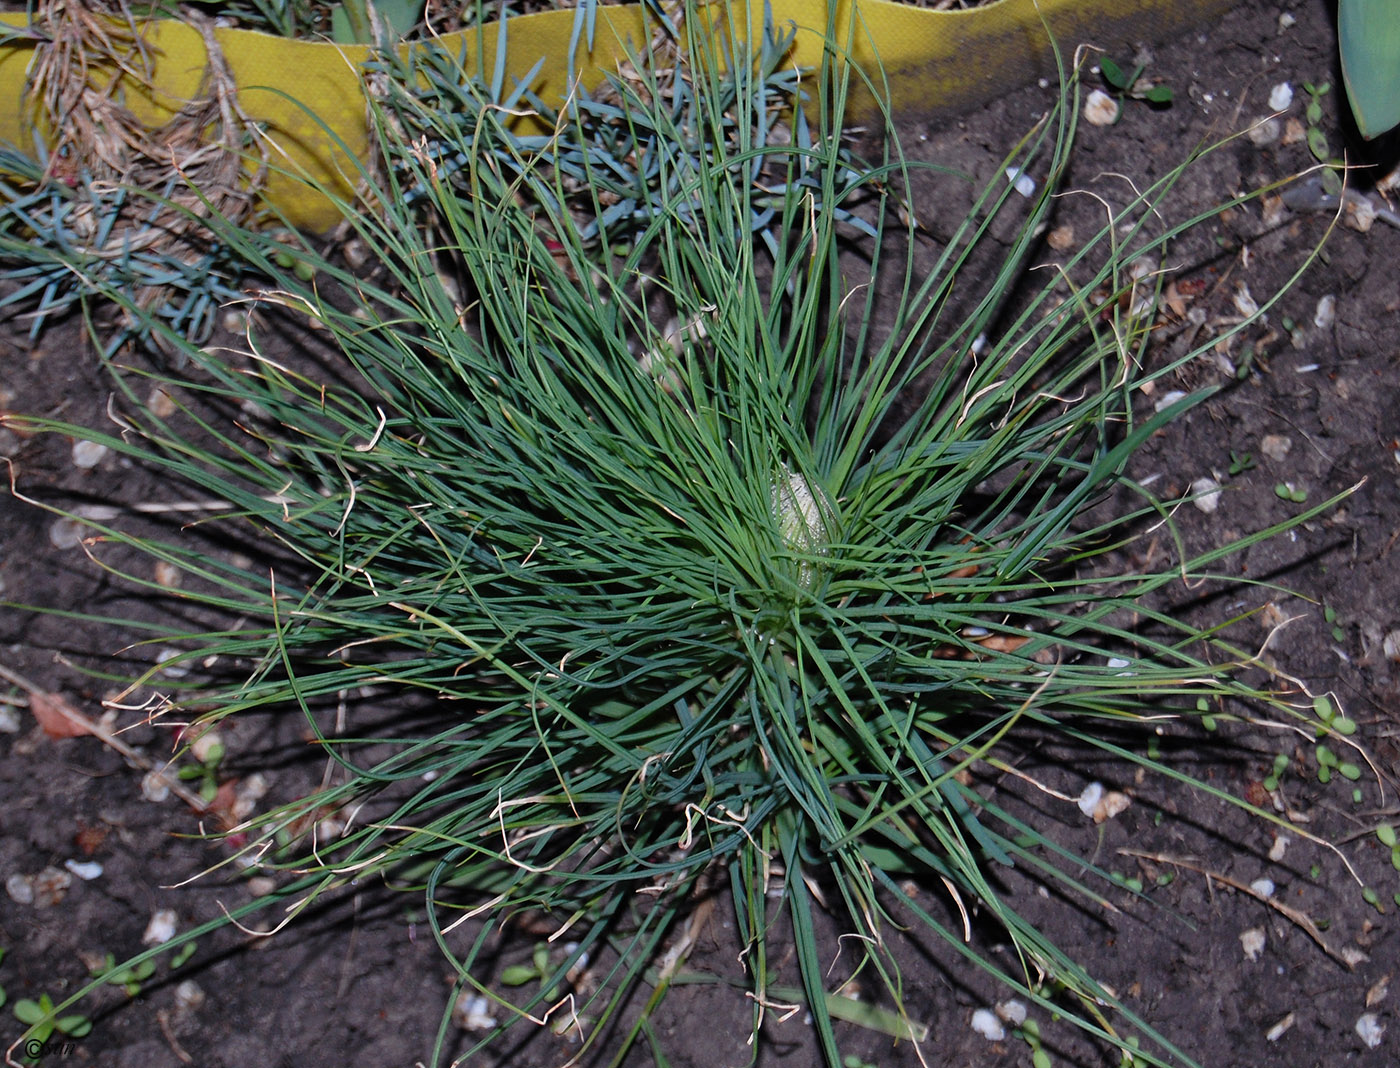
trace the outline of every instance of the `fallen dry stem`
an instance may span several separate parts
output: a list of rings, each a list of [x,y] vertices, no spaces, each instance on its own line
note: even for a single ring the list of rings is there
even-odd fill
[[[209,803],[174,779],[163,774],[164,768],[159,768],[145,756],[117,737],[103,725],[75,709],[64,699],[39,687],[17,672],[0,665],[0,677],[23,690],[33,698],[41,698],[48,702],[51,708],[86,733],[94,736],[145,772],[160,774],[165,785],[198,814],[203,814],[209,807]]]
[[[1252,897],[1273,909],[1295,924],[1311,937],[1326,954],[1351,971],[1355,966],[1344,955],[1329,944],[1314,921],[1301,910],[1289,906],[1237,879],[1205,867],[1193,858],[1123,848],[1118,850],[1119,854],[1148,860],[1154,862],[1188,869],[1203,875],[1209,880],[1214,880]]]

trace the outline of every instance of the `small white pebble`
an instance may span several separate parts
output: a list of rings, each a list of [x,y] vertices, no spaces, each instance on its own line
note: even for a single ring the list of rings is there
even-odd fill
[[[49,542],[55,549],[71,549],[82,543],[86,527],[74,518],[64,517],[57,520],[49,526]]]
[[[1292,28],[1296,23],[1296,16],[1288,12],[1284,12],[1279,15],[1278,20],[1279,31],[1282,32]]]
[[[25,875],[16,873],[6,880],[6,891],[9,897],[18,904],[32,904],[34,899],[34,891],[32,883]]]
[[[1275,884],[1271,879],[1265,878],[1261,878],[1254,881],[1250,884],[1250,889],[1263,898],[1269,898],[1274,895],[1276,888]]]
[[[1388,987],[1391,976],[1387,975],[1378,980],[1368,989],[1365,1000],[1367,1008],[1371,1008],[1386,998],[1388,994]]]
[[[177,410],[175,402],[167,389],[157,386],[152,389],[148,395],[146,403],[153,414],[162,419],[167,419],[174,415]]]
[[[1384,636],[1382,645],[1385,657],[1394,662],[1400,662],[1400,630],[1391,630]],[[1400,455],[1397,455],[1397,461],[1400,461]]]
[[[4,705],[0,707],[0,733],[14,734],[19,732],[22,728],[20,717],[17,709],[13,706]]]
[[[1163,395],[1154,405],[1154,411],[1161,412],[1170,407],[1179,401],[1185,398],[1186,394],[1182,391],[1178,390],[1172,390]]]
[[[1262,953],[1266,943],[1265,931],[1261,928],[1252,928],[1243,932],[1239,937],[1245,957],[1250,961],[1257,961]]]
[[[164,909],[154,912],[142,937],[143,945],[157,945],[167,943],[176,934],[178,919],[177,915],[173,910]]]
[[[1266,1039],[1271,1042],[1275,1042],[1285,1034],[1293,1025],[1295,1021],[1295,1013],[1290,1012],[1274,1024],[1266,1033]]]
[[[276,890],[276,880],[267,876],[255,876],[248,879],[247,886],[250,894],[255,897],[265,897]]]
[[[1345,208],[1343,216],[1344,223],[1351,229],[1364,233],[1371,229],[1377,216],[1377,211],[1374,203],[1367,196],[1358,196],[1354,198],[1348,197],[1344,203]]]
[[[1268,857],[1271,861],[1276,862],[1282,861],[1291,838],[1286,835],[1279,835],[1275,839],[1268,853]]]
[[[1368,955],[1358,947],[1353,945],[1346,945],[1340,950],[1340,954],[1349,966],[1353,968],[1369,960]]]
[[[1101,90],[1096,89],[1089,93],[1086,99],[1083,111],[1085,120],[1090,124],[1096,126],[1109,126],[1116,122],[1119,116],[1119,105],[1116,100]]]
[[[174,992],[174,998],[177,1008],[184,1011],[194,1011],[200,1008],[204,1003],[206,996],[202,988],[194,980],[186,980],[177,985]]]
[[[483,1032],[492,1030],[496,1025],[496,1018],[490,1014],[491,1002],[485,997],[472,991],[463,991],[452,1010],[452,1020],[460,1029],[472,1032]]]
[[[1291,450],[1293,444],[1290,438],[1284,435],[1274,434],[1267,434],[1260,440],[1260,450],[1264,455],[1272,460],[1281,461],[1286,457]]]
[[[1102,784],[1097,782],[1091,782],[1086,786],[1077,800],[1078,807],[1087,816],[1092,817],[1098,805],[1104,794],[1104,788]]]
[[[1239,283],[1232,299],[1233,304],[1238,314],[1246,318],[1255,317],[1259,312],[1259,305],[1250,292],[1249,287],[1244,283]]]
[[[1018,1000],[1012,999],[1005,1002],[998,1003],[996,1009],[997,1017],[1016,1028],[1024,1024],[1028,1016],[1028,1010],[1026,1005]]]
[[[167,561],[162,560],[156,562],[153,567],[153,576],[157,584],[163,588],[170,589],[175,589],[180,586],[182,579],[182,573],[179,567]]]
[[[97,466],[109,451],[107,446],[99,443],[86,440],[76,440],[72,447],[72,460],[75,466],[81,469],[91,469]]]
[[[189,673],[189,669],[181,666],[177,663],[168,663],[178,659],[181,654],[179,650],[166,648],[159,651],[156,657],[156,664],[163,665],[162,673],[165,677],[173,679],[185,677]]]
[[[1276,118],[1271,116],[1255,120],[1247,132],[1247,136],[1251,143],[1260,147],[1272,144],[1280,140],[1283,133],[1283,124]]]
[[[1356,1032],[1366,1046],[1371,1049],[1377,1048],[1381,1043],[1385,1030],[1385,1025],[1380,1022],[1377,1014],[1368,1012],[1359,1017],[1355,1026]]]
[[[170,795],[170,781],[165,772],[158,770],[149,771],[143,778],[141,788],[142,796],[148,801],[159,803],[165,801]]]
[[[1016,192],[1025,198],[1030,198],[1035,194],[1036,188],[1035,180],[1018,168],[1013,167],[1006,169],[1005,173],[1008,181],[1012,184]]]
[[[1001,1021],[991,1009],[981,1008],[974,1011],[971,1020],[971,1026],[972,1030],[990,1041],[1000,1041],[1006,1037],[1006,1031]]]
[[[64,867],[75,876],[85,881],[92,881],[100,877],[103,873],[103,865],[95,861],[80,861],[69,859],[64,861]]]
[[[1336,303],[1337,299],[1334,294],[1327,294],[1318,299],[1313,322],[1315,327],[1321,330],[1329,330],[1335,324],[1336,314]]]
[[[1212,514],[1218,509],[1221,495],[1221,488],[1219,483],[1211,477],[1201,477],[1191,483],[1192,502],[1197,509],[1206,514]]]
[[[217,752],[221,757],[224,747],[222,739],[218,731],[213,728],[205,731],[192,741],[190,748],[191,754],[196,760],[202,763],[206,761]]]
[[[1293,100],[1293,91],[1290,83],[1284,81],[1274,86],[1271,90],[1268,101],[1269,108],[1274,111],[1283,111],[1289,108]]]
[[[1127,809],[1131,803],[1131,799],[1124,793],[1117,791],[1107,791],[1095,806],[1092,815],[1094,822],[1100,824],[1116,816]]]

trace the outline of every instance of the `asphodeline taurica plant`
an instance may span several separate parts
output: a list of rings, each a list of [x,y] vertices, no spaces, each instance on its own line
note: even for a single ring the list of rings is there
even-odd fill
[[[1105,871],[1061,850],[985,777],[1044,738],[1158,768],[1120,738],[1138,719],[1261,697],[1235,676],[1244,655],[1164,605],[1159,592],[1269,531],[1147,574],[1110,568],[1106,557],[1148,522],[1170,526],[1170,508],[1130,478],[1137,446],[1210,391],[1143,412],[1140,391],[1200,354],[1150,352],[1157,263],[1181,230],[1153,211],[1177,170],[1110,215],[1054,273],[1025,270],[1053,207],[1073,135],[1076,81],[1004,163],[1041,181],[1030,199],[998,179],[936,248],[923,243],[906,199],[914,169],[891,141],[863,163],[842,144],[848,69],[837,62],[794,79],[778,33],[752,39],[709,6],[688,15],[685,56],[661,76],[642,61],[526,138],[513,124],[532,101],[470,79],[440,55],[389,77],[378,130],[385,161],[344,213],[375,271],[366,277],[313,248],[226,225],[218,238],[270,282],[257,298],[319,328],[301,344],[273,332],[288,316],[254,316],[246,351],[207,353],[152,319],[195,370],[159,383],[180,405],[172,416],[128,404],[126,434],[101,440],[197,484],[266,545],[272,569],[215,561],[179,543],[134,542],[201,577],[184,588],[242,623],[184,639],[186,662],[255,663],[251,678],[200,703],[226,717],[250,708],[300,708],[341,770],[328,788],[248,825],[250,857],[298,873],[275,897],[287,903],[377,872],[422,892],[462,991],[483,998],[503,1029],[563,1019],[584,1043],[635,1040],[684,960],[690,914],[720,886],[745,950],[734,981],[748,988],[755,1028],[781,983],[796,985],[827,1063],[840,1063],[829,998],[854,968],[883,979],[909,1038],[921,1035],[901,997],[900,942],[932,932],[994,976],[1110,1043],[1140,1031],[1146,1062],[1184,1056],[1151,1030],[1005,902],[991,871],[1010,864],[1094,899]],[[494,919],[508,915],[559,933],[558,950],[516,987],[492,979]],[[1017,973],[963,937],[970,909],[1003,925],[1020,953]],[[287,844],[310,815],[356,807],[338,839]],[[372,728],[335,718],[355,692],[403,713]],[[787,913],[796,979],[778,975],[769,944],[777,911]],[[232,401],[235,426],[200,412]],[[1014,235],[990,262],[992,226]],[[835,945],[817,935],[826,926],[860,936]]]

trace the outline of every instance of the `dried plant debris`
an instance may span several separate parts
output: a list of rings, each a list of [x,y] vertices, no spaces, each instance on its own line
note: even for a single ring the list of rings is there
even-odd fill
[[[20,284],[0,304],[28,310],[38,331],[47,320],[98,293],[123,293],[124,306],[112,349],[134,335],[150,333],[150,315],[187,338],[208,333],[221,302],[237,294],[226,254],[210,237],[204,223],[211,215],[238,222],[251,219],[266,175],[266,158],[256,125],[239,109],[234,81],[207,19],[191,11],[186,17],[206,42],[207,62],[200,93],[158,127],[145,124],[125,102],[128,95],[151,92],[151,51],[124,0],[95,5],[46,0],[35,8],[28,35],[34,40],[29,89],[40,106],[40,127],[55,132],[51,148],[36,134],[36,158],[0,149],[0,260],[8,261],[4,275]],[[34,254],[35,245],[52,250],[52,258]]]

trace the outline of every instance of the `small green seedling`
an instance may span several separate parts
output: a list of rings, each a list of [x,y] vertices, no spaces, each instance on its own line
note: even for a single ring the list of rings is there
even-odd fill
[[[169,961],[169,968],[172,970],[178,969],[193,956],[197,949],[197,942],[191,941],[181,946],[171,957]]]
[[[1307,498],[1307,490],[1287,481],[1277,483],[1274,489],[1275,494],[1281,499],[1295,503],[1304,503]]]
[[[1104,83],[1121,99],[1132,99],[1141,101],[1158,108],[1169,107],[1173,100],[1173,91],[1169,86],[1145,82],[1143,78],[1145,66],[1140,64],[1129,73],[1108,56],[1103,56],[1098,60]]]
[[[1315,85],[1310,82],[1303,82],[1303,88],[1308,97],[1308,101],[1305,107],[1305,116],[1308,127],[1307,139],[1310,151],[1319,162],[1326,162],[1331,155],[1328,141],[1320,127],[1324,112],[1321,99],[1331,91],[1330,83],[1326,82]]]
[[[198,781],[198,793],[205,802],[212,802],[217,795],[219,785],[218,778],[218,767],[225,753],[225,747],[221,741],[214,741],[206,750],[202,759],[191,765],[185,765],[178,770],[177,777],[185,781]]]
[[[842,1062],[843,1068],[877,1068],[874,1064],[866,1061],[858,1055],[852,1054],[848,1054],[843,1057]]]
[[[536,981],[542,985],[549,979],[549,950],[546,943],[538,943],[534,948],[530,964],[510,965],[502,970],[500,980],[503,985],[511,987],[522,986]],[[558,992],[552,989],[545,992],[545,1000],[553,1000]]]
[[[1109,872],[1110,879],[1115,884],[1135,894],[1141,894],[1144,885],[1142,879],[1136,876],[1128,876],[1121,872],[1115,870]]]
[[[1198,712],[1201,714],[1200,721],[1204,729],[1209,732],[1214,732],[1217,728],[1217,722],[1216,717],[1209,712],[1210,706],[1206,698],[1198,698],[1196,706]]]
[[[1273,791],[1278,788],[1282,776],[1291,762],[1288,753],[1278,753],[1274,758],[1271,773],[1262,780],[1262,784],[1266,790]]]
[[[1130,1036],[1125,1039],[1126,1046],[1120,1050],[1120,1061],[1119,1068],[1147,1068],[1149,1062],[1138,1055],[1140,1051],[1140,1039],[1136,1036]]]
[[[1318,738],[1324,738],[1329,732],[1344,736],[1352,736],[1357,730],[1357,724],[1348,717],[1337,713],[1330,699],[1324,694],[1313,699],[1313,708],[1320,722],[1316,732]]]
[[[0,987],[0,1006],[4,1005],[7,999],[6,993],[3,987]],[[4,948],[0,948],[0,961],[2,961],[6,951]]]
[[[88,970],[93,978],[103,978],[108,985],[121,986],[128,997],[136,997],[140,992],[142,983],[149,979],[155,972],[156,966],[155,960],[147,960],[135,965],[114,971],[116,964],[114,955],[108,952],[101,964]]]
[[[1336,610],[1330,606],[1324,606],[1324,618],[1326,623],[1330,626],[1333,639],[1339,643],[1344,641],[1346,636],[1345,630],[1338,620]]]
[[[1256,462],[1251,453],[1247,452],[1240,453],[1230,449],[1230,463],[1228,469],[1230,476],[1234,477],[1252,469],[1256,466]]]
[[[1323,172],[1322,177],[1324,191],[1334,196],[1340,194],[1342,186],[1339,170],[1345,163],[1333,156],[1327,137],[1321,126],[1324,113],[1322,100],[1331,90],[1330,83],[1325,82],[1315,85],[1310,82],[1303,82],[1303,88],[1308,97],[1305,107],[1305,117],[1307,124],[1306,134],[1309,151],[1318,162],[1328,165],[1328,169]]]
[[[56,1031],[70,1038],[80,1038],[91,1032],[92,1024],[88,1018],[79,1014],[56,1015],[54,1003],[48,994],[41,994],[39,1000],[21,999],[14,1004],[12,1011],[16,1018],[29,1026],[27,1038],[40,1043],[46,1042]]]
[[[1052,1060],[1042,1045],[1038,1023],[1033,1019],[1027,1019],[1016,1029],[1015,1033],[1026,1042],[1032,1053],[1031,1061],[1033,1068],[1051,1068]]]

